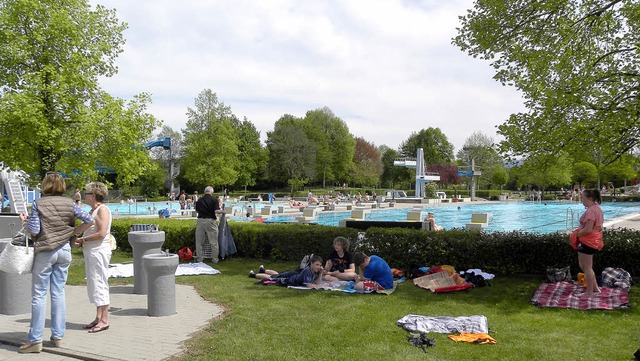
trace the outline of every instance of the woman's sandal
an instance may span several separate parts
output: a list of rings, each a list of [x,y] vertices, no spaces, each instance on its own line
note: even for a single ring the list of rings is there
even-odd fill
[[[94,327],[89,330],[88,333],[95,333],[103,331],[108,330],[110,326],[108,325],[104,325],[106,326],[100,326],[102,327],[96,326]]]
[[[98,323],[98,321],[92,321],[92,322],[88,324],[83,326],[83,329],[93,329]]]

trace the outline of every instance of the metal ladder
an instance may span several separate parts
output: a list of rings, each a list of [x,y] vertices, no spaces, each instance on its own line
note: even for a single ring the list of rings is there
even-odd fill
[[[22,190],[22,186],[19,180],[15,179],[5,179],[4,181],[7,191],[11,207],[12,212],[17,213],[27,213],[27,208],[25,199]]]
[[[568,207],[566,211],[565,222],[565,227],[567,230],[571,230],[577,227],[577,224],[576,224],[579,219],[579,211],[575,211],[570,207]]]

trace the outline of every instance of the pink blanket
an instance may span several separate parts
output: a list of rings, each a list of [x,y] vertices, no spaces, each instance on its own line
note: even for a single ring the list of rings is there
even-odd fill
[[[601,292],[590,298],[580,297],[585,288],[576,284],[569,282],[557,282],[555,283],[542,283],[535,292],[530,303],[536,306],[543,307],[572,308],[584,310],[593,309],[605,309],[609,310],[629,308],[628,291],[617,288],[601,288]]]

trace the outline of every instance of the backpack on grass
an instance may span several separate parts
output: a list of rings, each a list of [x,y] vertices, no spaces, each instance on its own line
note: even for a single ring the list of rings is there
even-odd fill
[[[309,266],[311,262],[311,258],[315,255],[313,254],[309,254],[304,256],[300,264],[300,269],[303,269]]]

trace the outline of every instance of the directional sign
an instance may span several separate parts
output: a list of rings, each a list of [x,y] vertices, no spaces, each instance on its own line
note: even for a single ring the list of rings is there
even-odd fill
[[[458,170],[457,175],[459,176],[468,177],[473,175],[473,171],[471,170]]]

